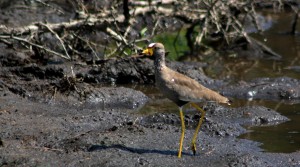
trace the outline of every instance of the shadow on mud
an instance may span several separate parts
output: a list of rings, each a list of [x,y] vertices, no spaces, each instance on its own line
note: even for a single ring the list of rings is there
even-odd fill
[[[103,145],[93,145],[89,148],[88,149],[89,152],[99,151],[107,149],[117,149],[130,152],[132,153],[143,154],[147,154],[151,153],[164,155],[168,155],[177,156],[178,152],[176,151],[165,150],[149,149],[145,149],[129,147],[120,144],[117,144],[113,145],[109,145],[111,146]],[[195,156],[192,154],[182,152],[183,155],[187,156]]]

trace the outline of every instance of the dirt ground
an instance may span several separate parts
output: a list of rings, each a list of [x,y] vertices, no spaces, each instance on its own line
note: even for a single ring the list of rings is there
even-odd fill
[[[147,58],[117,58],[100,61],[92,65],[85,61],[67,61],[54,56],[39,57],[36,53],[29,49],[20,47],[10,47],[0,42],[0,166],[254,166],[300,166],[300,152],[287,154],[277,153],[265,153],[259,147],[260,143],[236,138],[247,131],[243,125],[271,125],[286,122],[287,118],[270,109],[260,106],[233,108],[216,104],[207,104],[203,106],[207,113],[203,126],[197,139],[197,154],[193,156],[190,147],[190,142],[196,125],[200,116],[193,110],[189,109],[185,117],[187,128],[183,151],[183,158],[177,159],[177,152],[180,133],[180,121],[178,115],[169,113],[142,114],[138,112],[146,103],[164,103],[159,99],[154,99],[145,92],[120,86],[122,84],[154,84],[153,61]],[[228,97],[248,98],[247,88],[256,87],[258,93],[252,98],[265,99],[299,99],[299,80],[288,78],[281,78],[273,79],[263,78],[248,83],[244,82],[233,85],[221,80],[212,79],[204,75],[200,68],[203,64],[199,63],[167,62],[168,66],[194,78],[208,87],[219,91]],[[27,8],[18,7],[20,1],[3,1],[0,5],[4,10],[0,16],[0,24],[8,26],[19,26],[45,19],[51,22],[67,21],[73,13],[66,8],[64,17],[56,17],[46,12],[44,8],[36,8],[35,13],[24,12]]]
[[[286,154],[266,153],[259,149],[259,143],[235,138],[239,135],[247,131],[240,125],[245,124],[265,125],[270,124],[276,124],[287,120],[287,118],[267,108],[257,106],[255,107],[229,108],[212,104],[205,107],[207,114],[204,124],[197,140],[198,146],[198,153],[193,157],[189,143],[200,115],[194,112],[189,112],[185,117],[188,127],[185,140],[182,160],[177,158],[178,139],[180,135],[180,122],[177,115],[159,113],[152,115],[142,115],[122,106],[123,101],[117,101],[122,107],[102,107],[69,104],[47,103],[36,102],[16,95],[8,91],[2,90],[0,99],[1,103],[0,113],[1,135],[0,158],[1,166],[298,166],[300,161],[299,153]],[[115,97],[118,91],[113,90]],[[138,100],[134,99],[130,102]]]
[[[0,99],[1,103],[0,112],[1,135],[0,158],[0,166],[142,166],[200,166],[239,166],[296,166],[300,165],[299,153],[288,154],[266,153],[259,149],[259,143],[236,138],[241,134],[247,132],[243,125],[261,125],[276,124],[289,120],[270,109],[258,106],[252,107],[231,108],[214,104],[210,104],[203,106],[207,113],[204,124],[197,140],[198,151],[195,157],[191,153],[189,143],[200,115],[194,111],[188,111],[185,120],[188,127],[185,140],[182,160],[177,158],[178,141],[180,134],[180,121],[178,115],[168,113],[140,114],[136,112],[148,102],[164,103],[158,99],[153,99],[148,97],[143,93],[134,89],[117,86],[104,86],[93,81],[113,81],[117,83],[120,77],[126,75],[128,80],[145,82],[150,84],[154,82],[151,60],[130,58],[121,60],[111,60],[103,64],[108,64],[93,69],[89,66],[74,66],[74,71],[79,71],[76,75],[81,77],[79,82],[77,77],[68,77],[70,66],[52,65],[38,66],[30,62],[24,65],[8,65],[3,62],[14,62],[7,60],[7,56],[2,56],[1,80],[0,84],[1,92]],[[180,69],[213,89],[217,87],[225,92],[231,90],[225,82],[208,78],[201,73],[197,65],[169,62],[169,66],[175,69]],[[277,89],[272,89],[273,92],[281,92],[280,85]],[[10,58],[18,59],[15,53]],[[149,70],[147,80],[144,75]],[[97,69],[102,72],[96,73]]]

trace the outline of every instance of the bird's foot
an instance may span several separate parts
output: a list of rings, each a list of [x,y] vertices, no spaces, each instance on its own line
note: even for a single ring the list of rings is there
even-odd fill
[[[181,157],[182,154],[180,150],[178,153],[178,158],[182,158]]]
[[[196,153],[196,144],[194,143],[193,142],[191,148],[193,152],[193,155],[197,154]]]

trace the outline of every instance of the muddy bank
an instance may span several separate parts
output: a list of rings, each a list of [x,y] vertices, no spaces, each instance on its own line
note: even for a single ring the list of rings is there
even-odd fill
[[[207,65],[203,63],[179,62],[168,61],[166,65],[179,72],[189,76],[200,82],[202,84],[207,87],[218,91],[225,95],[234,98],[254,100],[252,99],[281,100],[290,100],[299,101],[300,97],[300,81],[297,79],[287,77],[269,78],[259,78],[249,82],[241,81],[235,85],[228,82],[207,77],[203,72],[203,68]],[[103,82],[111,84],[137,83],[150,84],[154,84],[154,78],[153,61],[146,58],[142,59],[128,58],[127,59],[115,60],[116,59],[108,60],[96,67],[94,67],[82,76],[79,74],[78,76],[83,77],[86,82],[93,83],[99,83]]]
[[[244,99],[252,100],[256,99],[277,100],[287,100],[295,102],[300,102],[300,81],[296,79],[287,77],[280,77],[278,78],[259,78],[249,82],[241,82],[235,85],[230,86],[224,90],[224,94],[228,96]]]
[[[154,78],[153,61],[147,58],[140,59],[136,58],[111,59],[100,62],[94,66],[79,64],[46,65],[43,66],[31,63],[18,67],[12,65],[16,64],[23,65],[23,63],[10,60],[16,55],[9,57],[2,57],[2,65],[4,66],[0,72],[3,80],[0,84],[6,85],[12,91],[23,96],[29,96],[29,91],[40,91],[41,87],[51,89],[56,88],[62,92],[66,92],[77,87],[82,94],[88,92],[84,85],[107,84],[111,85],[120,84],[147,84],[154,85]],[[286,77],[274,78],[259,78],[249,82],[242,81],[236,84],[231,85],[225,81],[212,79],[204,75],[202,68],[206,65],[202,63],[191,63],[187,62],[183,63],[170,61],[166,64],[172,68],[195,79],[207,87],[219,91],[225,95],[233,98],[248,99],[291,100],[298,100],[300,96],[299,87],[300,81],[296,79]],[[14,85],[31,84],[31,87],[23,88],[19,88]],[[39,82],[39,80],[47,80],[50,82]],[[22,89],[30,89],[28,91]]]
[[[100,84],[141,83],[154,84],[154,76],[152,60],[131,58],[123,59],[113,59],[101,62],[94,66],[74,63],[54,64],[40,64],[34,63],[34,58],[27,61],[11,61],[6,57],[2,56],[1,79],[0,83],[1,93],[0,121],[1,127],[0,165],[5,166],[19,166],[53,165],[76,166],[80,165],[117,166],[195,166],[201,164],[205,166],[231,166],[244,164],[248,166],[291,166],[300,164],[299,153],[287,154],[279,154],[263,153],[258,143],[236,138],[247,131],[243,125],[273,125],[289,120],[268,108],[258,106],[237,108],[231,108],[213,104],[203,106],[207,113],[204,124],[198,138],[198,152],[196,156],[192,155],[189,144],[200,115],[188,107],[185,119],[188,128],[184,144],[183,159],[177,159],[178,140],[180,135],[180,123],[178,115],[163,113],[157,113],[149,115],[144,115],[137,112],[149,99],[143,93],[129,88],[105,86]],[[222,91],[230,88],[226,82],[209,78],[204,75],[201,68],[206,64],[196,63],[182,63],[168,62],[168,65],[177,70],[194,78],[209,87]],[[163,103],[159,98],[157,103]]]
[[[267,126],[289,121],[285,117],[268,108],[258,106],[250,107],[233,108],[212,104],[208,104],[203,107],[207,112],[203,126],[197,140],[198,153],[193,157],[189,144],[200,115],[188,107],[185,117],[187,128],[182,160],[177,158],[177,151],[180,132],[180,121],[178,115],[169,113],[142,114],[138,111],[149,101],[164,103],[161,99],[150,99],[143,92],[119,86],[121,84],[141,84],[154,85],[154,78],[153,61],[147,58],[119,57],[112,59],[104,59],[108,54],[113,53],[114,46],[109,45],[116,42],[109,34],[106,28],[121,25],[116,22],[112,10],[108,10],[113,22],[97,22],[101,25],[88,25],[70,28],[66,31],[62,28],[57,30],[53,33],[45,26],[33,24],[37,21],[52,23],[57,23],[73,21],[85,14],[91,14],[83,11],[102,14],[113,6],[114,1],[89,1],[84,4],[58,1],[51,1],[50,7],[36,1],[10,1],[4,0],[0,5],[2,12],[0,16],[0,29],[1,33],[12,27],[22,29],[22,26],[31,25],[42,29],[35,34],[27,30],[25,34],[9,34],[24,38],[28,37],[30,41],[61,53],[69,53],[73,59],[68,60],[23,42],[2,38],[0,47],[0,166],[300,166],[299,152],[287,154],[264,153],[259,147],[260,143],[236,138],[246,132],[245,125]],[[202,71],[203,63],[179,63],[169,61],[168,66],[199,81],[206,86],[232,97],[249,99],[248,92],[254,93],[253,98],[262,99],[297,99],[299,94],[297,89],[300,81],[287,78],[269,79],[261,79],[251,82],[232,85],[226,81],[210,79]],[[151,16],[146,19],[137,16],[137,21],[128,35],[133,40],[141,36],[140,31],[148,24],[151,30],[155,22]],[[175,29],[183,25],[176,20],[169,18],[162,21],[162,28]],[[121,11],[121,5],[117,4],[117,11]],[[62,48],[62,44],[66,45],[67,51]],[[55,35],[64,41],[61,43]],[[104,20],[109,18],[100,15]],[[120,30],[119,34],[127,33]]]
[[[288,100],[299,100],[300,96],[299,87],[300,81],[296,79],[287,77],[269,78],[259,78],[248,82],[244,81],[234,84],[224,81],[210,78],[205,75],[202,68],[206,67],[206,63],[194,62],[180,62],[168,61],[167,65],[173,69],[181,73],[189,76],[200,82],[202,84],[207,87],[218,91],[225,95],[233,98],[246,99]],[[90,83],[118,84],[147,84],[154,85],[154,77],[153,60],[146,58],[125,58],[121,59],[110,59],[105,61],[99,62],[96,66],[90,67],[86,70],[78,69],[79,72],[75,75],[79,78],[83,78],[84,82]]]
[[[1,127],[0,165],[5,166],[19,166],[53,165],[76,166],[80,165],[115,166],[196,166],[200,164],[207,166],[223,165],[228,166],[244,164],[248,166],[260,166],[264,165],[279,166],[299,164],[299,153],[289,154],[270,154],[262,153],[258,143],[235,138],[239,135],[246,132],[242,125],[262,125],[275,124],[289,120],[272,110],[262,107],[246,107],[234,109],[212,104],[204,107],[207,112],[204,124],[198,138],[198,153],[194,157],[189,149],[189,143],[200,115],[189,108],[185,119],[188,128],[184,145],[183,159],[177,159],[178,140],[180,133],[180,123],[178,115],[157,113],[153,115],[140,115],[134,110],[143,106],[148,99],[143,93],[128,88],[100,86],[99,84],[111,84],[120,83],[121,78],[126,78],[128,83],[144,83],[153,84],[154,80],[152,61],[148,59],[140,59],[130,58],[117,60],[112,59],[95,66],[79,65],[70,63],[54,65],[38,65],[29,60],[26,65],[18,66],[18,61],[3,61],[1,71],[1,106],[0,111]],[[204,64],[192,63],[188,64],[168,62],[171,67],[196,79],[211,87],[226,87],[225,82],[211,79],[202,74],[200,67]]]
[[[72,105],[59,105],[34,102],[2,90],[0,98],[1,103],[0,114],[1,133],[0,160],[1,166],[35,166],[44,165],[83,166],[168,166],[196,166],[200,164],[204,166],[233,166],[237,165],[256,166],[291,166],[300,164],[299,153],[287,154],[278,154],[264,153],[258,148],[259,143],[235,138],[240,134],[245,132],[243,124],[265,125],[287,121],[286,117],[280,115],[272,110],[262,107],[229,108],[217,105],[208,105],[204,107],[207,111],[205,122],[197,140],[198,146],[198,153],[194,157],[189,147],[189,143],[200,115],[189,109],[185,117],[188,127],[184,144],[183,158],[178,160],[177,155],[178,140],[180,135],[180,123],[177,115],[158,113],[150,116],[142,115],[127,109],[101,109],[96,107],[92,108],[79,108]]]
[[[128,88],[112,86],[112,83],[107,81],[104,77],[98,79],[102,82],[92,82],[88,79],[80,76],[88,76],[88,72],[93,70],[92,66],[76,64],[71,62],[62,64],[40,64],[40,61],[27,55],[19,56],[25,53],[16,54],[16,52],[9,55],[5,54],[0,55],[0,64],[1,68],[0,73],[1,78],[0,82],[0,86],[2,89],[36,102],[60,104],[72,104],[75,106],[83,106],[87,107],[92,106],[96,106],[102,108],[137,108],[141,107],[146,103],[148,98],[141,92]],[[128,77],[130,80],[134,80],[132,76],[128,76],[126,72],[124,78]],[[108,80],[112,81],[114,76],[111,75]],[[120,65],[116,64],[110,68],[115,68]],[[20,57],[26,57],[26,60],[25,60]],[[127,64],[128,68],[132,64]],[[117,76],[121,76],[121,74],[116,74]]]

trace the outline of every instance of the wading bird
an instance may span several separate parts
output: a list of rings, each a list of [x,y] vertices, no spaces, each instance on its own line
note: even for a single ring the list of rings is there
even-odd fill
[[[182,129],[181,132],[180,142],[179,146],[178,157],[181,158],[182,152],[183,141],[185,132],[185,126],[183,112],[183,106],[188,103],[189,103],[199,111],[201,112],[201,117],[197,126],[194,134],[192,139],[191,148],[195,156],[196,152],[196,139],[205,115],[205,111],[197,105],[196,106],[195,102],[212,101],[220,103],[224,103],[230,105],[229,99],[223,96],[216,92],[205,87],[199,83],[195,80],[189,77],[175,71],[167,67],[165,63],[165,49],[163,44],[159,43],[151,43],[142,53],[149,56],[154,56],[155,75],[156,85],[165,96],[175,103],[179,108],[181,124]]]

